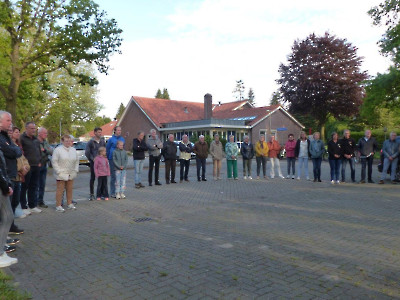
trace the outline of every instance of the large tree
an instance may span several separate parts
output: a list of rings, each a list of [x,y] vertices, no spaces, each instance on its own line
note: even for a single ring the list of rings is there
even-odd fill
[[[250,88],[248,92],[248,101],[253,105],[255,105],[255,96],[254,92],[252,88]]]
[[[295,41],[287,64],[281,64],[279,68],[280,78],[276,81],[281,85],[280,90],[284,103],[288,105],[290,111],[301,114],[312,116],[323,133],[325,124],[329,116],[337,117],[344,116],[349,116],[357,114],[364,95],[364,89],[361,83],[368,78],[366,72],[360,72],[360,66],[363,58],[357,56],[357,48],[345,40],[326,33],[322,37],[312,34],[302,41]]]
[[[119,120],[121,117],[125,109],[125,107],[123,103],[121,103],[118,109],[117,114],[116,113],[115,119]]]
[[[93,76],[88,76],[83,73],[75,73],[71,65],[84,61],[95,64],[100,72],[107,73],[109,57],[112,53],[117,53],[122,40],[120,36],[122,30],[118,28],[115,19],[107,19],[106,13],[99,9],[98,5],[90,0],[44,0],[40,1],[28,0],[13,1],[9,0],[2,0],[0,4],[0,28],[3,38],[0,42],[0,51],[4,56],[7,62],[6,67],[1,68],[0,95],[5,99],[6,109],[15,116],[20,85],[27,81],[38,79],[46,79],[47,74],[63,68],[68,71],[70,75],[76,76],[81,84],[96,84],[97,80]]]

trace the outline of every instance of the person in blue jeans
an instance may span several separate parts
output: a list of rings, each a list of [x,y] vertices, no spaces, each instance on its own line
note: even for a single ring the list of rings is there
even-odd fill
[[[395,180],[396,178],[396,174],[398,161],[399,151],[400,144],[396,141],[396,136],[397,136],[396,132],[392,132],[390,133],[390,137],[389,139],[384,141],[383,145],[382,152],[384,158],[383,165],[383,169],[381,174],[381,178],[379,182],[379,184],[384,184],[384,179],[386,178],[386,174],[390,166],[391,168],[391,172],[390,176],[392,184],[396,184]]]
[[[120,126],[116,126],[114,129],[114,133],[112,137],[107,141],[106,149],[107,157],[109,161],[110,169],[110,197],[115,198],[116,198],[116,190],[115,186],[116,180],[115,170],[115,166],[113,162],[113,153],[116,148],[117,144],[118,141],[122,141],[125,145],[125,140],[121,135],[122,130]]]
[[[316,131],[313,135],[313,139],[310,143],[310,155],[312,160],[313,166],[314,183],[315,182],[321,182],[321,167],[322,157],[325,151],[325,147],[323,142],[320,138],[320,133]]]
[[[331,178],[331,183],[334,184],[338,184],[340,183],[339,178],[342,154],[342,148],[339,142],[338,138],[338,134],[334,131],[331,136],[331,140],[328,143],[328,149],[329,159]]]

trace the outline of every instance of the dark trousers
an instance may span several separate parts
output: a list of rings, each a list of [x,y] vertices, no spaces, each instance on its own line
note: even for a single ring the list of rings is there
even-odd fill
[[[292,174],[294,177],[295,173],[295,164],[296,158],[294,157],[287,157],[287,175],[290,175],[290,170],[292,170]]]
[[[266,176],[266,172],[267,158],[264,156],[258,156],[256,157],[257,171],[257,176],[261,175],[260,174],[261,164],[262,166],[263,174],[264,178]]]
[[[25,176],[25,182],[22,183],[21,190],[21,196],[20,200],[22,209],[26,209],[28,208],[27,204],[28,202],[29,208],[35,208],[37,205],[37,193],[39,182],[40,171],[40,167],[36,166],[31,166],[30,170]]]
[[[153,168],[154,166],[154,172],[155,182],[158,182],[159,180],[159,172],[160,156],[156,156],[150,155],[149,158],[149,165],[148,178],[148,182],[151,183],[152,183]]]
[[[353,158],[348,159],[344,158],[342,160],[342,164],[341,175],[343,183],[345,180],[345,175],[346,167],[347,163],[349,163],[351,172],[351,178],[354,183],[355,181],[355,163]]]
[[[13,193],[14,194],[9,197],[11,203],[11,207],[14,214],[15,214],[15,210],[18,205],[20,201],[21,189],[21,182],[17,181],[11,181],[12,185]],[[14,225],[15,227],[14,220],[13,221],[10,229],[14,227]]]
[[[198,179],[205,179],[206,167],[206,159],[200,158],[196,158],[197,176]],[[200,170],[202,170],[201,175],[200,177]]]
[[[175,179],[176,161],[176,160],[177,159],[166,159],[165,162],[165,177],[166,183],[168,183],[171,181],[169,180],[174,181]]]
[[[94,165],[94,161],[90,161],[90,195],[94,195],[94,186],[95,180],[96,176],[95,178]]]
[[[369,156],[371,157],[361,158],[361,180],[365,180],[366,171],[366,167],[368,164],[368,180],[372,180],[372,170],[373,160],[373,156]]]
[[[312,158],[313,167],[313,171],[314,179],[319,179],[320,181],[321,175],[321,169],[322,157],[320,158]]]
[[[339,181],[339,176],[341,163],[341,159],[329,159],[330,168],[331,180],[338,181]]]
[[[180,180],[186,179],[185,180],[189,179],[188,178],[188,174],[190,165],[190,160],[186,160],[182,159],[180,161]]]
[[[38,185],[39,183],[38,190],[38,198],[37,203],[40,204],[44,204],[44,195],[46,183],[47,171],[47,166],[45,163],[41,168],[40,166],[39,178]]]
[[[97,189],[97,193],[96,197],[98,198],[105,197],[103,198],[108,198],[109,196],[107,184],[107,176],[99,176],[98,179]]]

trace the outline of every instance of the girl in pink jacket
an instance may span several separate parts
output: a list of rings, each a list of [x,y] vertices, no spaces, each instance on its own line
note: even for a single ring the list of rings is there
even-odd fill
[[[109,200],[109,197],[107,183],[107,177],[110,176],[110,168],[108,160],[106,154],[106,148],[101,146],[98,150],[98,154],[94,160],[94,169],[95,175],[98,181],[97,188],[97,200],[101,200],[101,198],[104,198],[104,200]]]

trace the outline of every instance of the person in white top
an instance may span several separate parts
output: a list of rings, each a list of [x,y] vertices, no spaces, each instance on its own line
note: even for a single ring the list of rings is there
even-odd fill
[[[301,175],[303,167],[304,167],[304,174],[306,178],[306,180],[309,180],[308,165],[308,159],[310,155],[310,141],[306,136],[305,132],[301,131],[300,133],[300,137],[297,142],[296,144],[295,151],[295,155],[298,159],[298,175],[297,179],[300,180]]]

